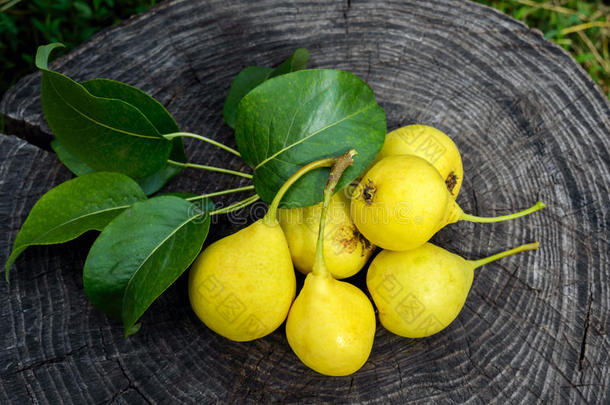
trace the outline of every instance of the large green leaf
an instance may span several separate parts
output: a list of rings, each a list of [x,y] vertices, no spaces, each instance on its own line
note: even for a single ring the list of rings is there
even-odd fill
[[[94,172],[96,171],[77,157],[70,152],[63,144],[56,139],[51,142],[51,146],[60,161],[73,173],[78,176]]]
[[[135,179],[147,196],[156,192],[166,184],[168,180],[180,172],[182,167],[173,166],[168,164],[158,172],[146,177],[142,179]],[[51,146],[59,159],[71,172],[78,176],[96,171],[75,156],[62,144],[57,140],[52,140]],[[170,156],[172,160],[185,162],[184,150],[182,145],[178,148],[174,147],[171,153],[178,156]],[[177,138],[172,141],[179,140]]]
[[[235,128],[235,121],[239,102],[247,93],[268,79],[281,75],[306,68],[309,58],[309,54],[307,50],[303,48],[299,48],[287,59],[274,69],[258,66],[250,66],[245,68],[236,76],[231,85],[223,107],[223,117],[225,121],[231,128]]]
[[[179,126],[171,115],[160,102],[141,90],[137,88],[124,83],[107,79],[101,79],[97,78],[81,83],[94,96],[119,99],[128,103],[134,106],[144,114],[160,133],[164,135],[180,131]],[[162,169],[155,173],[144,178],[137,178],[136,180],[140,185],[147,195],[153,194],[166,184],[170,179],[182,171],[183,167],[167,163]],[[179,137],[172,139],[172,148],[170,154],[170,159],[174,161],[185,163],[187,159],[182,138]]]
[[[116,81],[105,79],[94,79],[81,83],[93,96],[119,99],[132,105],[143,113],[161,134],[167,134],[179,131],[179,127],[169,112],[156,100],[146,93],[132,86]],[[147,195],[153,194],[166,184],[168,180],[183,170],[181,166],[167,164],[161,170],[144,178],[135,179]],[[54,140],[51,145],[59,158],[74,174],[79,175],[90,172],[95,171],[75,156],[62,144],[58,140]],[[172,140],[172,148],[169,159],[180,162],[186,162],[187,158],[184,149],[182,138],[178,137]]]
[[[133,333],[135,324],[151,303],[181,275],[197,256],[208,233],[210,222],[209,215],[184,199],[174,196],[161,196],[137,203],[117,217],[108,225],[93,244],[86,261],[83,275],[85,292],[93,304],[113,318],[122,319],[126,334]]]
[[[135,178],[143,178],[157,172],[166,166],[172,147],[172,142],[164,138],[151,122],[140,110],[128,103],[117,99],[93,96],[84,86],[61,74],[47,69],[48,57],[52,49],[62,45],[56,44],[40,47],[36,56],[36,64],[42,71],[41,97],[44,115],[56,138],[75,156],[95,170],[114,171],[123,173]]]
[[[350,183],[370,164],[381,148],[385,137],[386,129],[385,112],[376,102],[373,92],[367,84],[354,75],[343,71],[321,70],[303,70],[283,75],[267,81],[248,93],[240,103],[237,117],[235,134],[238,147],[243,159],[254,168],[254,184],[257,192],[264,201],[269,203],[284,182],[296,171],[305,164],[320,158],[339,155],[353,148],[358,152],[353,165],[345,171],[338,185],[337,190]],[[321,200],[329,170],[321,169],[307,174],[293,185],[282,201],[292,207],[313,205]]]
[[[130,104],[138,109],[153,125],[161,134],[166,134],[176,132],[180,130],[178,125],[171,115],[160,102],[145,92],[133,86],[118,81],[100,78],[97,78],[80,83],[93,95],[99,97],[118,99]]]
[[[267,67],[257,66],[248,66],[238,73],[232,82],[223,107],[223,117],[225,121],[231,128],[235,128],[235,121],[237,113],[237,108],[240,101],[246,94],[266,80],[269,74],[273,69]]]
[[[89,230],[102,230],[110,221],[136,201],[145,200],[146,196],[136,182],[124,175],[117,173],[98,172],[84,175],[65,182],[49,191],[34,205],[15,240],[12,252],[5,266],[7,280],[10,267],[17,257],[29,246],[62,243],[73,239]]]

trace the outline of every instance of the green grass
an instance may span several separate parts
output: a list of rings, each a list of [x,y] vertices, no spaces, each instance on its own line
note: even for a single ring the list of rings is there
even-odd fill
[[[532,28],[536,28],[543,32],[546,38],[556,43],[571,53],[593,79],[602,89],[606,96],[610,98],[610,57],[608,44],[610,35],[610,6],[604,4],[602,0],[590,0],[586,1],[572,0],[508,0],[504,1],[484,0],[474,0],[480,3],[494,7],[515,18],[522,21]]]
[[[59,41],[67,45],[65,52],[85,41],[93,34],[134,14],[145,10],[160,0],[0,0],[0,90],[0,96],[20,78],[34,71],[33,56],[38,45]],[[610,58],[608,48],[608,39],[610,35],[610,7],[603,4],[602,0],[581,1],[577,0],[474,0],[480,3],[492,6],[542,31],[546,37],[568,50],[610,98]]]
[[[54,0],[0,0],[0,66],[0,96],[21,77],[35,71],[33,57],[38,46],[52,42],[63,42],[67,47],[65,52],[84,42],[95,33],[149,7],[159,1],[157,0]]]

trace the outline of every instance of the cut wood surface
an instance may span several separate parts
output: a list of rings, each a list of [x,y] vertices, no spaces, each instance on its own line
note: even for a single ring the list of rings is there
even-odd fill
[[[379,325],[369,362],[353,376],[338,378],[320,376],[300,363],[287,344],[283,328],[262,339],[247,343],[230,342],[207,329],[190,310],[184,276],[146,312],[140,332],[124,340],[122,327],[91,306],[82,289],[82,266],[95,232],[67,244],[29,248],[14,264],[11,284],[0,283],[0,404],[196,403],[315,402],[424,403],[610,403],[610,243],[610,107],[607,99],[569,54],[520,23],[489,8],[463,1],[224,1],[168,1],[99,34],[50,66],[78,80],[102,77],[123,81],[147,91],[167,107],[183,130],[203,134],[235,147],[233,133],[222,121],[222,105],[232,78],[246,65],[274,66],[298,47],[309,48],[313,67],[348,69],[369,83],[387,114],[388,130],[412,123],[430,124],[452,136],[462,153],[466,175],[458,202],[467,213],[488,216],[506,214],[544,200],[549,208],[525,218],[499,224],[452,224],[433,238],[436,243],[467,258],[479,258],[529,241],[540,240],[541,249],[507,258],[477,270],[465,308],[449,328],[427,339],[406,339],[390,334]],[[24,78],[3,96],[0,112],[7,117],[6,135],[0,135],[0,233],[4,236],[0,257],[4,264],[17,233],[31,207],[43,193],[72,176],[49,150],[50,133],[41,113],[39,73]],[[165,190],[202,193],[247,184],[247,180],[188,169],[168,185]],[[191,162],[249,170],[238,158],[207,144],[186,140]],[[239,229],[250,211],[212,225],[211,241]],[[363,287],[363,273],[351,280]]]

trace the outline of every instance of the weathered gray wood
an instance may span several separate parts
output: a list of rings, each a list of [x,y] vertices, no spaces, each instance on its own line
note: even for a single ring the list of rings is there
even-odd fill
[[[436,126],[453,137],[462,152],[466,176],[458,201],[465,211],[481,215],[503,214],[543,199],[550,208],[525,219],[492,225],[456,224],[440,232],[434,241],[469,258],[477,258],[524,242],[539,240],[543,248],[538,252],[514,256],[478,270],[465,310],[448,329],[430,338],[413,340],[396,337],[379,326],[371,359],[356,375],[343,378],[322,377],[302,366],[288,347],[282,330],[252,343],[232,343],[210,332],[189,310],[184,276],[149,309],[141,332],[124,341],[121,327],[91,307],[83,294],[80,270],[93,234],[63,246],[30,248],[17,262],[10,287],[0,282],[0,318],[4,332],[0,354],[0,403],[139,403],[289,402],[461,403],[606,403],[610,402],[609,331],[610,296],[609,219],[610,106],[604,96],[568,54],[522,24],[488,8],[462,1],[283,1],[182,1],[168,1],[114,28],[105,31],[55,63],[54,68],[77,79],[108,77],[141,87],[165,104],[184,130],[205,134],[234,146],[231,131],[222,123],[221,107],[231,79],[244,65],[275,65],[297,47],[309,48],[314,66],[347,69],[368,80],[387,113],[389,129],[414,122]],[[0,230],[11,243],[28,210],[42,193],[70,176],[52,155],[10,136],[0,136]],[[39,107],[39,75],[31,75],[5,94],[0,111],[9,117],[8,131],[44,148],[50,138]],[[189,170],[170,184],[169,190],[204,192],[245,183],[228,176],[212,176]],[[243,162],[205,145],[189,141],[188,150],[191,161],[244,169]],[[239,227],[225,221],[212,231],[215,239]],[[0,260],[8,257],[8,243],[0,247]]]

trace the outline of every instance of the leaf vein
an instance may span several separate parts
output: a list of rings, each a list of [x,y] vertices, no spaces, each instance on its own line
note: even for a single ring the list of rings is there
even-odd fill
[[[97,211],[83,215],[73,218],[54,227],[49,230],[38,236],[29,243],[24,245],[19,246],[29,246],[34,244],[38,244],[38,241],[43,238],[47,235],[53,232],[58,229],[81,219],[91,216],[98,215],[102,213],[109,212],[115,210],[124,209],[129,207],[129,205],[125,205],[127,206],[122,206],[114,207]]]
[[[200,213],[192,216],[182,223],[171,232],[161,241],[157,245],[141,263],[134,272],[130,278],[126,286],[124,291],[127,292],[131,284],[135,277],[138,273],[157,251],[171,238],[181,229],[189,223],[207,213],[202,214]],[[124,304],[124,295],[123,297],[123,306]]]
[[[134,133],[106,125],[83,113],[71,104],[64,98],[58,90],[53,82],[53,80],[49,80],[50,83],[58,97],[69,107],[78,114],[95,124],[115,132],[122,133],[131,136],[143,138],[153,139],[157,139],[161,140],[161,137],[151,136]],[[97,98],[101,98],[92,95],[83,87],[83,89],[92,97]],[[75,83],[79,86],[82,87],[82,85]],[[54,71],[50,73],[55,73]]]
[[[286,151],[306,141],[316,135],[353,117],[360,114],[366,112],[377,105],[373,103],[368,106],[346,116],[341,119],[334,122],[320,129],[315,131],[303,138],[283,148],[267,158],[258,164],[255,168],[256,170]]]

